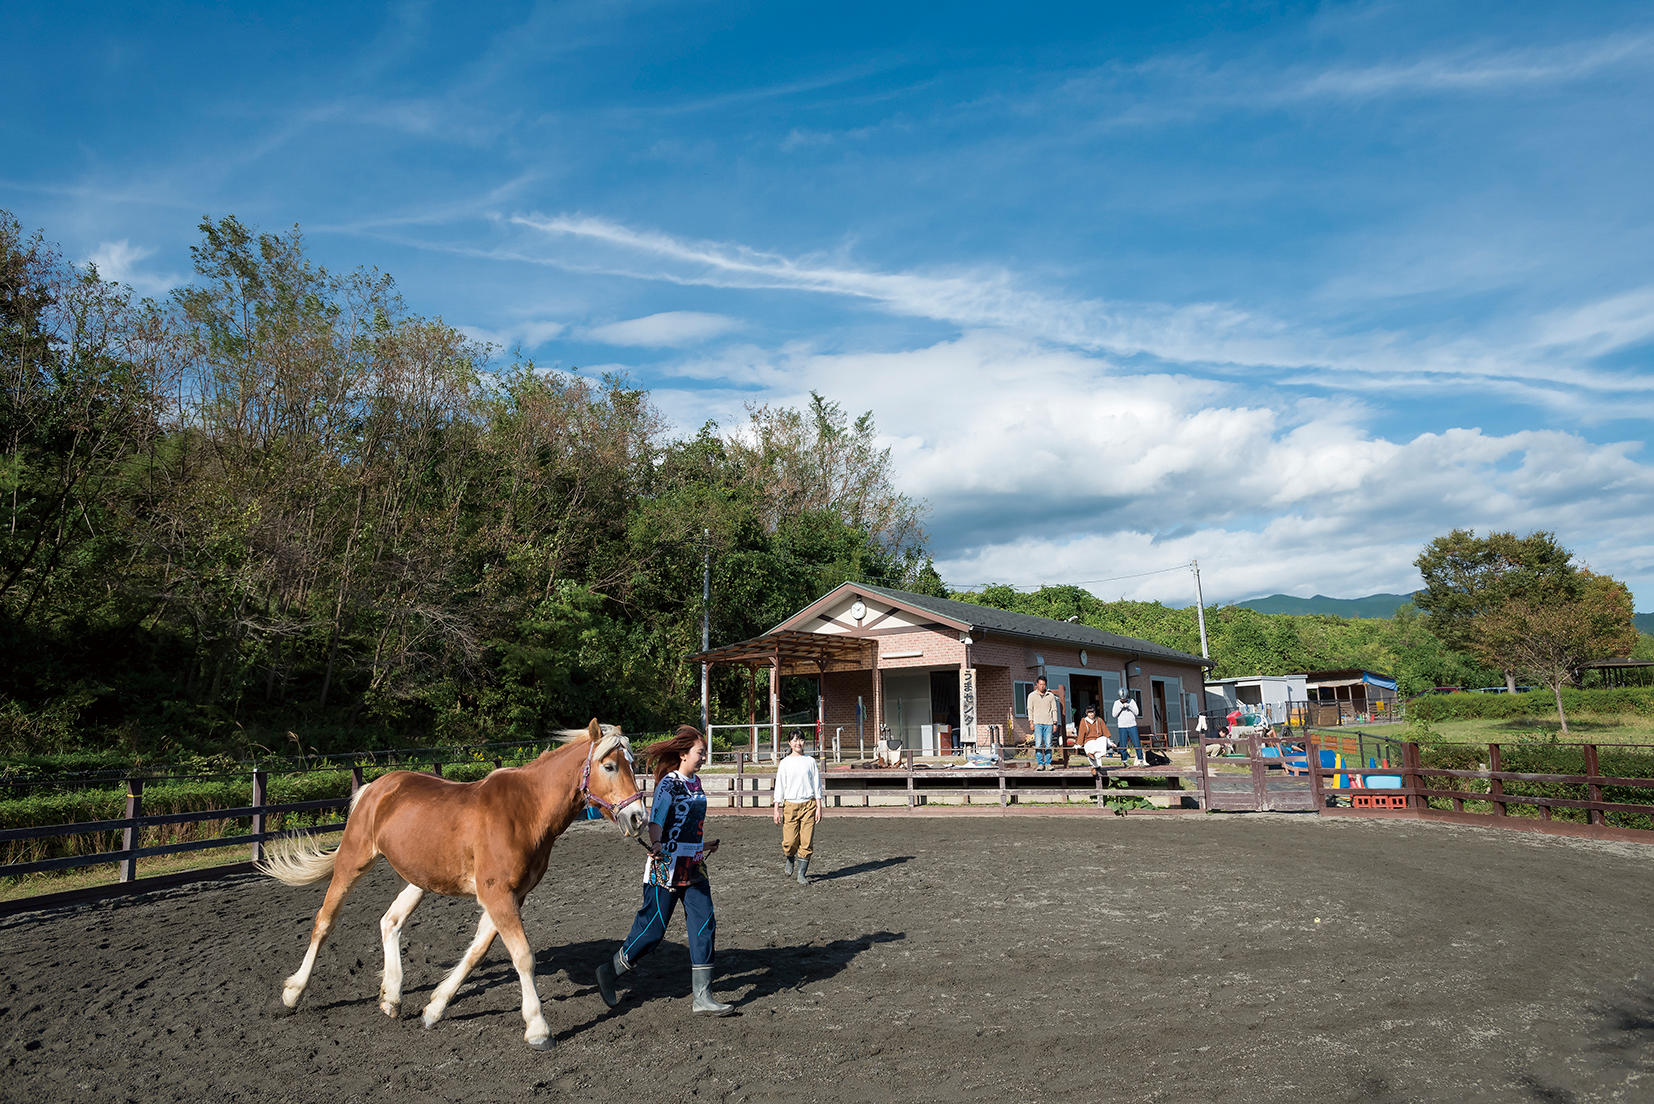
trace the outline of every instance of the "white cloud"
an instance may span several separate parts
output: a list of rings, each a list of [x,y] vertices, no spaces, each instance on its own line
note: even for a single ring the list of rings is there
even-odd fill
[[[524,319],[496,329],[491,329],[467,325],[456,327],[469,338],[508,350],[518,346],[530,352],[563,335],[568,329],[568,324],[559,321],[540,319]]]
[[[1369,331],[1347,338],[1232,304],[1199,302],[1185,305],[1076,299],[1032,290],[1007,269],[987,267],[918,272],[886,272],[819,257],[794,258],[733,243],[694,241],[589,216],[516,216],[511,222],[562,240],[562,248],[533,258],[558,268],[694,286],[789,290],[865,300],[891,313],[970,328],[992,327],[1047,343],[1122,357],[1146,356],[1205,372],[1291,371],[1322,389],[1392,387],[1398,374],[1410,376],[1417,388],[1496,387],[1514,398],[1542,405],[1573,403],[1588,412],[1580,391],[1600,391],[1629,406],[1654,406],[1654,379],[1645,374],[1601,371],[1588,363],[1596,344],[1558,349],[1554,330],[1533,329],[1491,337],[1430,335],[1428,341]],[[1621,319],[1619,331],[1642,324]]]
[[[623,346],[676,347],[698,344],[739,329],[742,324],[737,320],[723,315],[689,311],[671,311],[587,328],[580,336],[606,344]]]
[[[1654,471],[1637,442],[1596,443],[1557,429],[1500,434],[1462,428],[1392,440],[1370,432],[1367,409],[1346,403],[1304,399],[1258,384],[1129,371],[1108,359],[985,331],[904,353],[824,353],[797,346],[767,355],[752,347],[686,363],[680,372],[694,387],[657,386],[652,395],[670,417],[689,428],[710,418],[733,428],[749,399],[799,405],[816,389],[857,412],[871,404],[903,490],[928,502],[934,552],[946,580],[955,585],[996,581],[1022,585],[1101,579],[1199,559],[1209,598],[1222,601],[1278,591],[1354,595],[1417,586],[1412,560],[1429,540],[1453,528],[1552,529],[1594,567],[1630,580],[1646,575],[1654,550],[1638,521],[1654,512]],[[1099,595],[1184,601],[1180,584],[1151,576],[1093,587]]]
[[[94,265],[103,279],[128,285],[143,295],[159,297],[184,282],[175,274],[140,271],[138,265],[154,255],[155,249],[133,245],[126,239],[101,242],[86,259],[86,263]]]
[[[1654,36],[1621,35],[1532,49],[1498,51],[1483,48],[1430,56],[1408,61],[1330,68],[1297,80],[1281,89],[1281,98],[1311,98],[1331,96],[1363,98],[1407,93],[1495,91],[1534,85],[1548,85],[1586,78],[1617,67],[1645,63],[1654,47]]]

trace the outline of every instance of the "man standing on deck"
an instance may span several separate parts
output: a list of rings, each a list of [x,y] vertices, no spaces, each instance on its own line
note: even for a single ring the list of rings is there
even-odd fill
[[[1131,763],[1138,766],[1144,765],[1142,749],[1138,729],[1139,707],[1136,701],[1131,697],[1128,689],[1122,685],[1119,698],[1113,708],[1113,715],[1120,733],[1119,750],[1124,762],[1127,757],[1127,747],[1133,749]]]
[[[1037,678],[1034,691],[1029,694],[1027,701],[1027,709],[1035,740],[1036,771],[1051,770],[1053,733],[1060,720],[1061,702],[1055,694],[1048,690],[1046,677],[1042,675]]]

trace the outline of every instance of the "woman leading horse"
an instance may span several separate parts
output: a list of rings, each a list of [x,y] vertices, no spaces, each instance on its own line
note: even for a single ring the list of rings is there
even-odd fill
[[[332,876],[300,968],[284,982],[282,1002],[294,1008],[306,989],[319,950],[348,891],[381,854],[408,884],[380,921],[385,961],[379,1008],[391,1017],[399,1015],[402,980],[400,941],[401,928],[426,892],[475,897],[483,909],[476,935],[460,962],[434,992],[421,1020],[431,1028],[497,934],[505,944],[521,982],[526,1043],[541,1050],[552,1042],[534,982],[534,960],[520,919],[520,904],[544,876],[553,842],[588,806],[597,808],[631,837],[642,826],[643,811],[628,740],[616,729],[606,736],[594,717],[585,737],[545,753],[526,766],[496,770],[478,782],[460,783],[417,772],[395,771],[374,780],[356,792],[339,847],[327,852],[310,836],[287,837],[274,844],[260,869],[285,884],[298,886]]]
[[[716,922],[704,859],[717,850],[718,841],[704,842],[704,821],[708,804],[697,775],[706,757],[706,739],[694,726],[681,725],[672,738],[649,746],[642,753],[659,781],[653,795],[648,831],[649,858],[644,871],[643,900],[626,940],[596,972],[600,996],[612,1008],[620,1002],[615,983],[660,942],[679,902],[683,902],[689,937],[694,1012],[723,1016],[733,1011],[732,1005],[717,1001],[709,991],[715,951]]]

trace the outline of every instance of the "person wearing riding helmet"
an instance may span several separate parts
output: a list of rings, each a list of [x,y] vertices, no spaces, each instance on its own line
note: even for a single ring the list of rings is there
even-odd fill
[[[601,997],[611,1009],[620,1002],[614,985],[659,943],[679,901],[683,902],[689,938],[694,1012],[721,1016],[729,1014],[734,1006],[717,1001],[709,992],[715,951],[716,923],[705,859],[717,850],[719,841],[702,842],[707,801],[697,775],[706,757],[706,738],[693,726],[681,725],[673,737],[644,748],[641,754],[659,781],[654,792],[648,829],[649,858],[644,871],[643,901],[628,935],[609,961],[598,967],[596,980]]]

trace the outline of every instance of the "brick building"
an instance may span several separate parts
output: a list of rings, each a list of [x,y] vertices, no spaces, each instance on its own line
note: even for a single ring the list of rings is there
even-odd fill
[[[1190,728],[1204,698],[1204,674],[1211,661],[1153,643],[1080,625],[848,581],[758,638],[712,650],[692,658],[769,670],[776,676],[810,676],[819,680],[818,712],[825,739],[840,728],[848,738],[859,730],[870,743],[884,725],[906,745],[928,755],[958,748],[960,743],[984,743],[1010,723],[1019,736],[1029,731],[1025,702],[1036,678],[1044,673],[1052,690],[1062,696],[1071,719],[1081,714],[1088,703],[1097,702],[1106,718],[1123,684],[1139,702],[1144,730],[1178,739]],[[775,725],[776,682],[771,678],[771,726]]]

